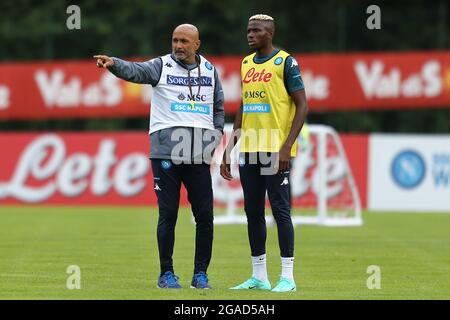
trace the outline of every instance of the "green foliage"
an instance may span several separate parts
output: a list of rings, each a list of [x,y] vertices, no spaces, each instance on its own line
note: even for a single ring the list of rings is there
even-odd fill
[[[176,25],[187,22],[198,26],[202,39],[201,53],[208,55],[244,55],[249,51],[246,42],[246,24],[249,16],[258,13],[268,13],[276,19],[277,26],[274,44],[294,53],[375,51],[433,50],[450,48],[450,5],[446,0],[432,1],[417,0],[407,1],[376,1],[381,8],[382,30],[370,30],[366,28],[367,6],[374,3],[369,1],[347,0],[343,1],[327,0],[322,1],[274,0],[247,1],[237,0],[218,1],[202,0],[174,0],[170,1],[146,0],[115,1],[111,0],[57,1],[39,2],[30,0],[0,1],[0,61],[15,61],[69,59],[89,59],[93,54],[100,53],[127,58],[157,56],[171,51],[170,35]],[[339,130],[351,130],[361,132],[385,131],[398,132],[449,132],[450,126],[448,111],[432,110],[415,111],[348,112],[323,114],[311,113],[311,118],[333,125]],[[51,130],[104,129],[107,121],[106,129],[146,129],[148,121],[121,121],[113,120],[76,120],[28,122],[0,122],[0,130],[23,129]],[[81,30],[67,30],[66,25],[66,7],[76,3],[81,9]]]

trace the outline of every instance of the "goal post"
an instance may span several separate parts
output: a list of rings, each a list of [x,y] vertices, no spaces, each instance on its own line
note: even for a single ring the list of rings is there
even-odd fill
[[[309,137],[305,140],[304,134],[298,138],[298,155],[292,161],[290,182],[292,203],[292,220],[294,224],[310,224],[326,226],[359,226],[363,224],[360,199],[356,184],[341,141],[338,134],[332,127],[323,125],[308,125]],[[225,208],[225,213],[221,215],[215,215],[214,224],[238,224],[247,222],[243,208],[243,194],[239,179],[238,163],[239,151],[239,144],[235,146],[231,155],[232,162],[231,171],[234,178],[231,182],[224,180],[220,175],[220,162],[225,144],[221,144],[218,149],[213,160],[211,168],[215,203]],[[268,223],[273,223],[273,218],[270,212],[270,206],[267,200],[266,207],[266,219]],[[232,130],[232,125],[227,124],[225,128],[225,134],[228,138]]]
[[[310,221],[309,223],[329,226],[362,226],[361,204],[358,190],[344,149],[338,134],[331,126],[315,125],[310,127],[311,134],[316,135],[317,161],[317,176],[318,192],[316,192],[317,202],[317,218]],[[329,192],[328,179],[329,167],[328,162],[337,161],[334,166],[342,166],[341,187],[339,192]],[[308,223],[302,216],[293,216],[293,222],[299,224]]]

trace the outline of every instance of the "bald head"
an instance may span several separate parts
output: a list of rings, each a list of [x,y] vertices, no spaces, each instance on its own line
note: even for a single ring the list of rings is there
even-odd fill
[[[200,46],[199,33],[198,28],[191,24],[181,24],[174,29],[172,36],[172,51],[176,58],[184,63],[191,64],[195,63],[195,56],[196,52]]]
[[[199,32],[196,26],[195,26],[191,24],[181,24],[174,29],[173,33],[182,33],[188,35],[193,39],[195,40],[199,40]]]

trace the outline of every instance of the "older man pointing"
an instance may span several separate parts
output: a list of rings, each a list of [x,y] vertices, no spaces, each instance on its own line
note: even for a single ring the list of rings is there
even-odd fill
[[[181,182],[186,188],[196,224],[196,237],[194,267],[194,273],[190,287],[201,289],[211,289],[208,279],[207,270],[211,259],[213,236],[213,194],[210,170],[210,164],[214,150],[219,143],[223,133],[224,119],[224,98],[220,81],[215,67],[197,52],[200,46],[199,31],[194,25],[182,24],[175,28],[172,35],[172,53],[143,62],[131,62],[103,55],[95,55],[98,68],[106,68],[120,79],[141,84],[149,84],[153,86],[150,121],[150,157],[154,179],[154,191],[157,195],[159,212],[157,236],[161,269],[157,284],[158,288],[182,288],[174,271],[172,256],[174,247],[175,231],[179,205]]]

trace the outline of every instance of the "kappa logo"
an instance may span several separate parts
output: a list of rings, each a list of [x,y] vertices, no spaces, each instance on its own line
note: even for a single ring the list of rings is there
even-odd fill
[[[283,181],[280,185],[282,186],[283,185],[289,185],[289,182],[287,177],[285,177]]]
[[[291,68],[295,66],[298,66],[298,63],[297,62],[294,58],[292,59]]]
[[[172,63],[171,65],[168,61],[165,65],[166,67],[171,68],[172,68]]]
[[[154,190],[158,191],[162,191],[162,190],[156,182],[155,185]]]

